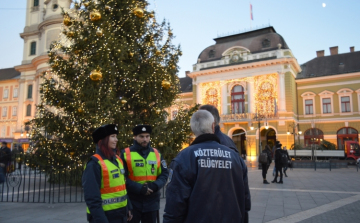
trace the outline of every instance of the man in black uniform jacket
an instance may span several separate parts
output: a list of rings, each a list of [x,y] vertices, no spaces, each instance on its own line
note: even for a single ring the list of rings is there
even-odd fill
[[[166,194],[166,203],[163,223],[193,223],[197,222],[216,223],[242,223],[245,210],[245,189],[243,180],[241,160],[238,154],[226,146],[220,144],[220,141],[214,133],[214,118],[211,113],[205,110],[199,110],[193,114],[190,122],[191,128],[196,138],[190,146],[180,152],[172,161],[169,171],[169,179]]]

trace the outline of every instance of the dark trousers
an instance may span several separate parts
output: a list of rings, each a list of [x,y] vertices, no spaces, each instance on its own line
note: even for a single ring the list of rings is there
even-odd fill
[[[281,182],[283,178],[282,167],[280,166],[276,166],[276,174],[274,180],[275,181],[277,181],[277,178],[280,172],[280,180]]]
[[[133,214],[133,216],[132,220],[128,223],[139,223],[141,220],[141,223],[156,223],[157,216],[157,212],[159,211],[145,212],[140,212],[134,209],[132,210]]]
[[[262,164],[262,175],[263,179],[266,179],[266,176],[269,166],[268,164]]]

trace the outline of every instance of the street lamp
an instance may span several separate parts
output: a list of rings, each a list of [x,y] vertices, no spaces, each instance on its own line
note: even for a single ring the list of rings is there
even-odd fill
[[[296,160],[296,146],[295,144],[296,140],[295,136],[297,135],[298,139],[298,143],[300,146],[300,135],[302,134],[302,130],[301,132],[298,122],[297,124],[293,123],[288,126],[293,129],[291,133],[288,129],[287,134],[288,135],[293,134],[294,146],[293,148],[294,152],[294,157]],[[296,132],[295,130],[297,129],[298,131]]]
[[[258,126],[259,136],[258,134],[259,140],[259,150],[258,157],[261,153],[261,133],[260,128],[261,120],[265,119],[264,118],[263,116],[258,114],[259,113],[255,113],[254,118],[253,116],[253,120],[258,122]],[[261,169],[262,167],[262,166],[258,161],[258,169]],[[264,128],[268,129],[268,127],[266,124],[267,128],[266,127]],[[253,128],[253,125],[251,130],[253,130],[254,126]]]

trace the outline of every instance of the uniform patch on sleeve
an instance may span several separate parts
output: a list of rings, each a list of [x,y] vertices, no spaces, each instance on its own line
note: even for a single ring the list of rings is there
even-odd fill
[[[144,163],[136,163],[136,165],[134,166],[139,167],[144,167]]]
[[[161,163],[164,169],[165,168],[166,170],[167,166],[167,165],[165,160],[162,160]]]
[[[171,168],[169,169],[168,182],[166,183],[170,183],[172,179],[173,174],[173,170]]]

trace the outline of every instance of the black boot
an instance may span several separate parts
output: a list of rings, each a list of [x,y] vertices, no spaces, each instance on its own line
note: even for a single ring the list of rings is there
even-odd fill
[[[286,171],[284,171],[285,178],[286,177],[288,177],[286,173]]]
[[[279,184],[283,184],[283,183],[282,179],[281,181],[277,182]]]
[[[265,178],[263,181],[263,184],[269,184],[269,183]]]
[[[272,181],[270,182],[272,183],[277,183],[277,179],[276,178]]]

